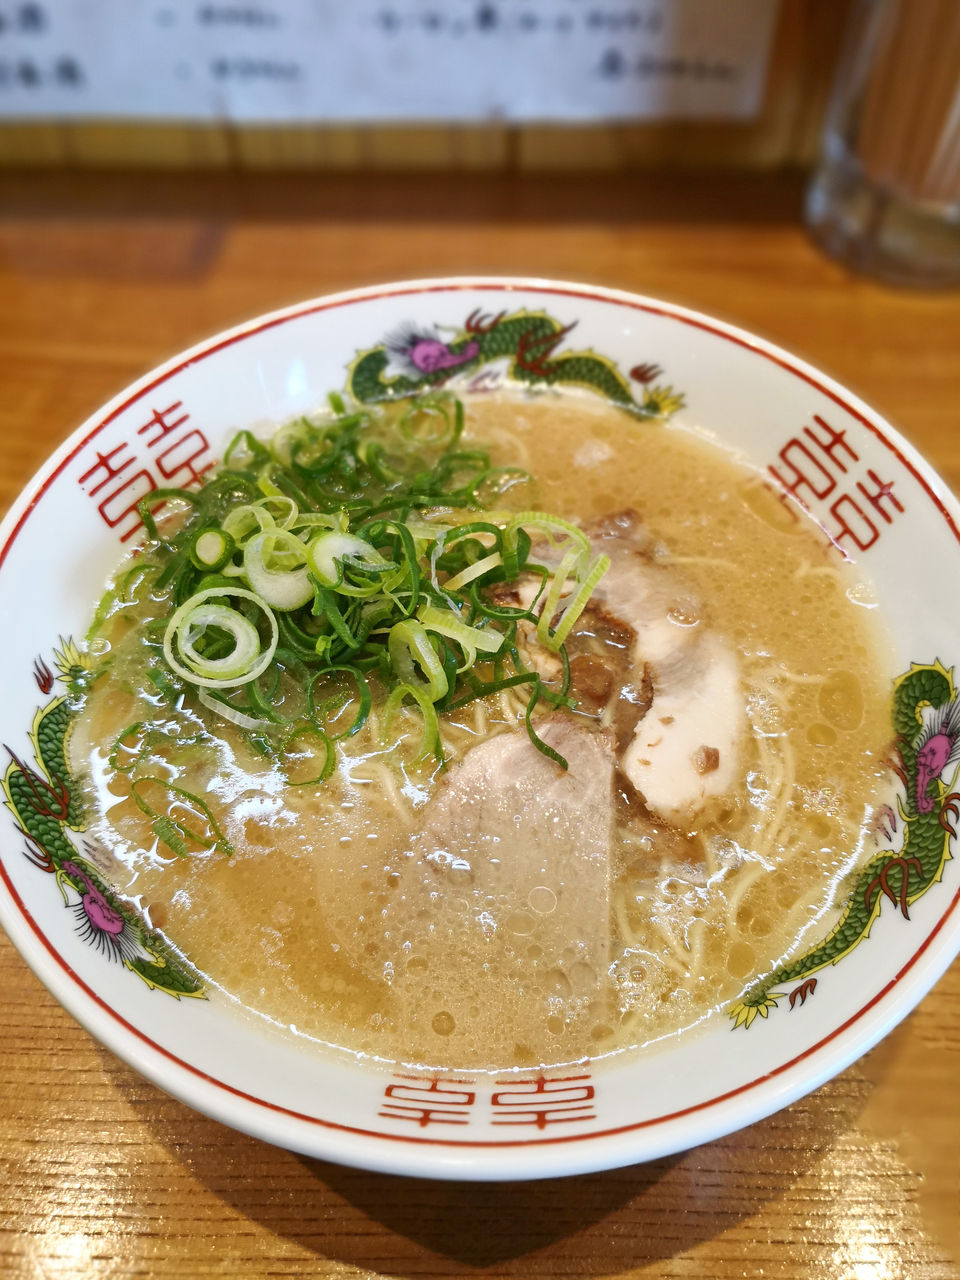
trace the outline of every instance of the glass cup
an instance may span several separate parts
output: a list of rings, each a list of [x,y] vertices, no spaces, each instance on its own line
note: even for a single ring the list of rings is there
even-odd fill
[[[815,238],[829,253],[856,268],[894,284],[920,286],[960,286],[960,3],[956,0],[855,0],[851,11],[824,133],[821,160],[807,191],[806,218]]]

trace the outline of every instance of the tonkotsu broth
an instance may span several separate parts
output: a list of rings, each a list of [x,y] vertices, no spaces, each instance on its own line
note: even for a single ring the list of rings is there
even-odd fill
[[[192,715],[217,733],[221,745],[165,772],[205,798],[236,848],[229,858],[216,851],[169,858],[107,764],[109,745],[139,713],[124,681],[137,657],[120,622],[108,636],[117,660],[94,685],[71,743],[75,765],[87,781],[92,840],[114,858],[108,874],[211,984],[251,1013],[345,1051],[446,1068],[493,1069],[574,1061],[638,1047],[702,1021],[829,927],[844,879],[869,848],[868,819],[890,790],[880,759],[890,735],[891,659],[866,586],[747,471],[722,451],[682,430],[640,423],[585,396],[478,397],[468,402],[468,436],[489,446],[496,462],[526,467],[536,480],[499,505],[545,509],[581,521],[633,507],[657,540],[658,558],[697,593],[706,620],[738,653],[750,725],[733,794],[710,805],[678,855],[619,832],[613,852],[609,972],[590,967],[590,948],[574,935],[558,961],[553,943],[564,922],[550,912],[550,871],[545,872],[538,910],[517,913],[518,903],[476,898],[471,867],[491,852],[480,838],[447,850],[442,871],[411,871],[418,827],[444,773],[402,764],[402,753],[384,752],[372,727],[343,743],[339,771],[318,788],[291,787],[248,747],[241,732],[203,711]],[[444,741],[454,761],[487,733],[516,727],[520,703],[504,693],[455,715]]]

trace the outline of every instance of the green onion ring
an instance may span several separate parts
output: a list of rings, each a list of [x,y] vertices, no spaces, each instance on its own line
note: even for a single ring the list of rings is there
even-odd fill
[[[433,702],[445,696],[448,690],[448,679],[423,625],[417,621],[409,619],[397,623],[389,630],[388,651],[392,669],[403,685],[423,693]],[[418,666],[423,675],[418,674]]]
[[[210,688],[227,688],[239,686],[257,678],[272,662],[279,638],[278,624],[270,607],[253,592],[237,588],[229,589],[216,587],[198,593],[186,601],[172,616],[164,634],[163,649],[167,663],[176,674],[194,685]],[[194,666],[185,666],[176,655],[174,644],[175,639],[186,660],[190,661],[183,637],[185,630],[197,616],[198,610],[204,610],[199,619],[204,626],[215,625],[229,632],[237,641],[234,652],[225,659],[207,660],[197,653],[192,640],[188,644],[189,653],[195,654],[195,663],[208,669],[207,673]],[[236,610],[223,605],[207,604],[210,599],[227,597],[252,600],[268,620],[271,636],[267,649],[262,649],[259,635],[252,623]],[[238,662],[237,649],[244,643],[243,657],[247,660],[241,669],[227,672],[227,668]]]

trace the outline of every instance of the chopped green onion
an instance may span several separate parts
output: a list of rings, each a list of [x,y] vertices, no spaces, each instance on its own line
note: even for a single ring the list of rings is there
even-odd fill
[[[324,721],[323,728],[330,738],[335,741],[355,735],[367,720],[372,704],[372,696],[369,683],[355,667],[343,665],[329,667],[313,676],[308,687],[307,696],[307,712],[311,719],[319,717]],[[318,708],[315,701],[314,686],[319,679],[329,679],[330,675],[339,672],[350,675],[356,683],[358,695],[358,709],[355,718],[346,729],[334,734],[328,732],[324,713],[331,710],[332,699],[328,699],[323,708]],[[344,703],[340,702],[336,709],[335,715],[343,709]]]
[[[448,692],[447,676],[423,625],[415,620],[404,620],[394,625],[389,632],[388,648],[391,666],[398,679],[404,686],[421,691],[434,703]]]
[[[246,543],[243,552],[243,574],[252,591],[274,609],[289,611],[297,609],[313,599],[314,589],[306,564],[307,550],[303,543],[291,533],[279,528],[255,536]]]
[[[219,570],[230,560],[236,548],[234,540],[230,535],[221,529],[204,529],[197,532],[190,545],[189,555],[192,562],[196,568],[210,572]]]
[[[267,508],[258,502],[243,505],[231,511],[222,522],[222,528],[234,539],[237,546],[242,547],[246,541],[257,533],[267,531],[277,527],[273,517]]]
[[[198,692],[198,699],[200,703],[219,716],[231,723],[248,731],[254,731],[269,728],[271,724],[269,720],[248,715],[228,703],[224,699],[208,693],[205,689],[201,688]]]
[[[165,837],[175,831],[179,841],[189,838],[204,848],[215,848],[228,855],[233,853],[233,847],[220,827],[208,805],[194,794],[156,776],[148,775],[136,778],[131,784],[131,795],[138,808],[147,816],[154,818],[153,828],[159,839],[168,845],[177,856],[184,856],[176,844]],[[193,830],[182,820],[173,819],[169,812],[162,814],[141,795],[141,788],[148,783],[154,784],[174,798],[170,807],[187,808],[193,807],[202,814],[212,832],[212,836],[205,836]]]
[[[457,591],[482,576],[503,565],[503,557],[498,551],[483,557],[446,581],[443,589],[448,593]]]
[[[176,674],[193,684],[210,688],[234,687],[256,679],[271,663],[278,641],[278,629],[275,617],[269,607],[253,592],[234,588],[229,591],[215,587],[194,595],[174,613],[164,633],[163,650],[167,663]],[[253,601],[267,619],[271,634],[267,647],[263,648],[257,628],[239,611],[223,604],[212,603],[213,599],[226,596]],[[197,647],[206,632],[214,630],[224,631],[234,642],[227,654],[219,658],[206,657]]]
[[[255,465],[269,459],[269,450],[248,430],[242,430],[235,435],[227,449],[224,456],[224,466],[228,468],[235,467],[239,470],[244,470],[251,465]]]
[[[173,499],[183,502],[193,507],[198,507],[200,500],[198,494],[184,489],[169,487],[154,489],[136,504],[140,518],[150,537],[158,542],[161,538],[153,514],[154,509]]]
[[[443,755],[437,713],[432,701],[423,689],[409,684],[400,684],[393,689],[386,702],[383,715],[383,740],[385,745],[392,745],[389,740],[389,732],[393,719],[406,698],[410,697],[417,703],[423,719],[423,728],[417,760],[423,760],[432,754],[442,763]]]
[[[312,541],[307,550],[307,558],[310,568],[324,586],[339,586],[343,581],[346,562],[361,572],[382,572],[385,567],[389,567],[376,550],[365,540],[349,533],[331,532],[321,535]]]
[[[538,623],[538,635],[545,646],[555,652],[560,649],[584,609],[597,585],[610,567],[610,558],[605,555],[600,555],[588,567],[586,575],[567,605],[555,630],[551,631],[548,626],[544,628],[544,633],[541,637],[541,627],[548,615],[546,606]]]
[[[269,513],[279,528],[286,530],[297,524],[300,514],[299,507],[292,497],[281,493],[267,495],[255,505]]]
[[[565,553],[558,567],[554,570],[550,587],[540,613],[537,628],[537,637],[541,644],[548,646],[552,637],[549,624],[557,610],[561,599],[567,591],[567,585],[572,575],[576,574],[580,567],[582,554],[578,548],[572,548]]]
[[[588,537],[576,524],[544,511],[509,512],[502,494],[528,473],[495,465],[486,449],[463,443],[464,406],[446,391],[433,391],[398,408],[356,408],[334,394],[323,412],[287,423],[265,441],[246,430],[235,434],[222,466],[196,490],[162,489],[142,500],[139,510],[151,542],[142,561],[124,572],[101,603],[97,626],[132,606],[144,612],[143,643],[158,646],[143,696],[156,706],[194,699],[207,713],[228,720],[283,768],[283,741],[292,759],[299,736],[325,745],[317,782],[334,767],[333,743],[360,731],[379,697],[385,725],[412,701],[424,719],[421,754],[442,759],[439,716],[473,699],[522,685],[530,690],[526,718],[532,743],[552,758],[559,758],[537,735],[531,719],[538,702],[570,706],[567,640],[607,567],[606,556],[593,558]],[[563,676],[549,685],[523,665],[516,628],[525,621],[535,627],[538,642],[559,655]],[[153,820],[174,853],[188,839],[172,819],[159,812]],[[521,595],[526,607],[503,604],[492,588],[522,581],[537,588]],[[117,755],[117,767],[135,750],[133,725]],[[153,512],[167,501],[176,515],[159,526]]]
[[[549,513],[534,510],[521,512],[512,517],[503,532],[505,541],[515,539],[519,530],[533,528],[542,531],[555,546],[554,535],[559,534],[568,538],[584,552],[589,552],[590,546],[587,536],[577,525]]]
[[[490,656],[500,651],[505,639],[504,635],[492,629],[483,629],[465,624],[455,612],[431,606],[425,606],[418,612],[418,619],[424,629],[453,640],[462,648],[465,658],[464,664],[457,670],[462,671],[472,668],[476,661],[478,651]]]
[[[308,723],[297,726],[292,735],[285,744],[284,753],[281,764],[287,784],[293,786],[316,786],[327,780],[334,770],[336,763],[336,748],[333,741],[316,724]],[[309,754],[292,751],[293,744],[309,737],[317,739],[323,747],[324,757],[322,766],[318,772],[303,778],[291,778],[289,762],[297,754]]]

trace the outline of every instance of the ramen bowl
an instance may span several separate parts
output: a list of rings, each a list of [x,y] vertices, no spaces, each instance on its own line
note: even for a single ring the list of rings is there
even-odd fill
[[[942,588],[960,559],[960,508],[941,480],[887,422],[833,380],[760,338],[686,309],[617,291],[530,279],[448,279],[395,284],[322,298],[255,319],[184,352],[128,388],[76,430],[27,487],[0,530],[0,599],[6,638],[3,738],[9,749],[0,859],[0,920],[26,961],[57,999],[102,1043],[161,1088],[224,1124],[299,1152],[385,1172],[457,1179],[512,1179],[564,1175],[624,1165],[686,1149],[750,1124],[813,1090],[870,1048],[915,1006],[960,950],[960,872],[951,858],[956,754],[950,726],[960,641],[957,609]],[[440,1072],[337,1055],[274,1033],[171,968],[148,929],[139,928],[135,945],[119,946],[125,918],[83,868],[96,865],[63,750],[69,715],[63,691],[105,580],[142,534],[137,503],[157,486],[190,487],[206,473],[236,429],[313,411],[338,387],[361,401],[438,385],[474,395],[509,387],[571,386],[652,416],[662,415],[722,445],[756,469],[775,494],[807,511],[830,557],[854,559],[871,579],[895,647],[898,820],[890,822],[839,902],[832,931],[703,1027],[635,1053],[553,1070]],[[932,751],[927,707],[939,715],[943,741]]]

